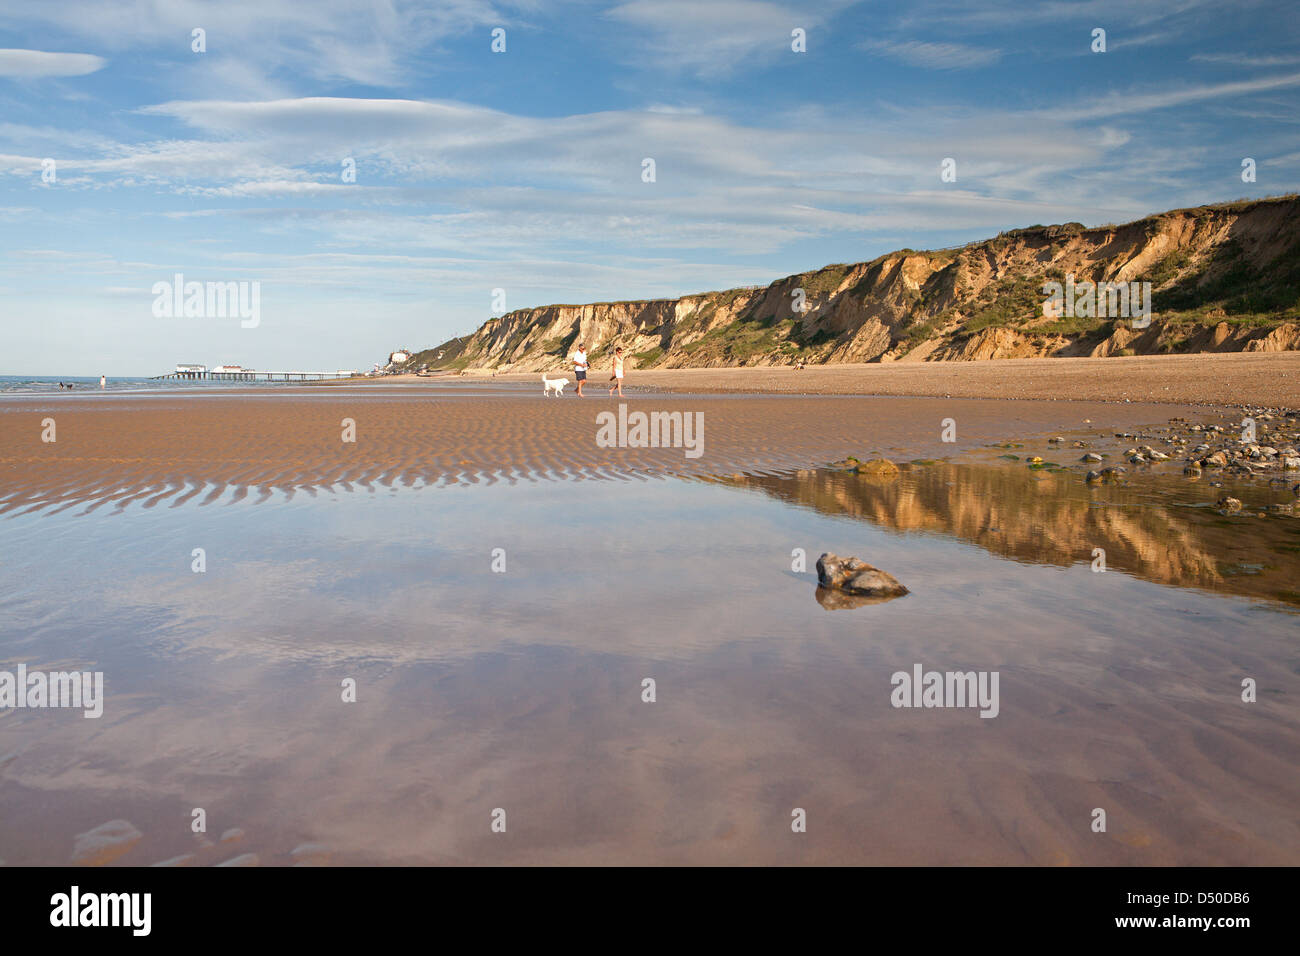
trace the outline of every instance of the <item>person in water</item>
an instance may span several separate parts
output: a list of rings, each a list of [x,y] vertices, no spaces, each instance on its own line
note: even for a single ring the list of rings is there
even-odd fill
[[[609,388],[609,395],[613,397],[616,387],[619,397],[623,397],[622,386],[624,375],[624,359],[622,347],[616,347],[613,361],[613,371],[610,380],[617,383]]]

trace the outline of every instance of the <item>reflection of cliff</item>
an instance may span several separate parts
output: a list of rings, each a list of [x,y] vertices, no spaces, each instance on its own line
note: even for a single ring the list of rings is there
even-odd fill
[[[1073,476],[1044,474],[1011,467],[940,464],[905,469],[898,479],[883,480],[834,471],[811,472],[788,478],[730,478],[724,483],[754,489],[825,514],[855,517],[898,531],[931,532],[956,536],[1013,560],[1066,566],[1091,561],[1093,548],[1104,548],[1107,567],[1162,584],[1200,587],[1300,604],[1300,523],[1293,519],[1226,519],[1209,509],[1188,507],[1205,495],[1170,483],[1167,495],[1154,500],[1149,487],[1145,494],[1133,487],[1085,488]]]

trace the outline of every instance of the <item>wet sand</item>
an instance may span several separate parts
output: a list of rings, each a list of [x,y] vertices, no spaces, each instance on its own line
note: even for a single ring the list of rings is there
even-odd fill
[[[1016,359],[964,362],[850,364],[806,367],[803,371],[788,367],[654,369],[629,372],[625,389],[696,392],[756,392],[790,394],[853,394],[1122,402],[1143,402],[1300,407],[1300,352],[1234,353],[1093,358]],[[501,373],[494,377],[480,373],[457,377],[464,381],[526,382],[541,387],[539,373]],[[350,381],[421,384],[434,380],[413,375]],[[593,368],[591,383],[599,386],[609,373],[604,364]]]
[[[676,411],[703,414],[703,444],[700,456],[688,458],[683,448],[601,448],[596,443],[598,412],[617,411],[620,401],[602,396],[548,398],[511,386],[443,384],[427,391],[398,388],[310,389],[210,393],[24,397],[0,401],[0,513],[141,502],[150,507],[215,501],[224,495],[265,497],[330,488],[349,489],[522,479],[776,474],[816,467],[843,456],[938,457],[1025,435],[1085,427],[1086,420],[1116,431],[1182,414],[1204,416],[1207,410],[1158,405],[961,399],[694,395],[640,396],[624,401],[630,411]],[[944,419],[956,422],[956,442],[941,441]],[[56,442],[42,442],[46,418],[55,420]],[[355,421],[356,442],[343,442],[344,420]]]
[[[92,862],[140,866],[180,858],[188,864],[764,864],[1293,865],[1300,860],[1300,714],[1295,691],[1300,522],[1285,514],[1219,515],[1209,502],[1230,491],[1257,508],[1290,488],[1186,482],[1175,460],[1121,485],[1085,486],[1072,439],[1114,451],[1177,416],[1228,423],[1241,412],[1166,404],[677,394],[629,397],[629,409],[703,412],[705,450],[598,448],[594,415],[619,405],[605,397],[549,399],[506,383],[148,395],[42,396],[0,401],[0,667],[103,670],[105,714],[0,709],[0,859],[22,866],[70,862],[81,835],[119,819],[128,837]],[[1001,673],[1000,716],[987,721],[970,709],[902,710],[890,706],[891,673],[913,666]],[[898,576],[913,593],[878,606],[830,612],[817,603],[811,566],[822,549],[859,555]],[[893,480],[811,468],[847,455],[883,455],[905,463]],[[1028,456],[1055,457],[1075,470],[1030,471]],[[808,833],[790,832],[791,808],[808,811]],[[1240,700],[1243,675],[1259,682],[1258,702]],[[191,832],[192,808],[207,810],[208,834]],[[493,809],[508,810],[508,833],[491,833]],[[357,703],[341,702],[342,679],[357,680]],[[1090,570],[1096,547],[1106,549],[1109,574]],[[1090,829],[1096,807],[1110,815],[1106,834]],[[940,441],[943,418],[955,419],[957,442]],[[341,442],[342,419],[355,420],[357,442]],[[56,420],[57,442],[40,442],[45,418]],[[644,678],[657,680],[656,703],[641,700]],[[1018,441],[1012,463],[992,444]]]

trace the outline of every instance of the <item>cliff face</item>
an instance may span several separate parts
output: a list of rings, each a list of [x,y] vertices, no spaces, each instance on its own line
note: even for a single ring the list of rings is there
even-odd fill
[[[925,252],[902,250],[865,263],[832,266],[783,278],[769,285],[660,300],[548,306],[515,311],[487,321],[474,335],[415,354],[406,368],[485,368],[536,372],[563,367],[577,342],[584,341],[597,364],[621,344],[630,355],[629,368],[902,361],[972,360],[1016,357],[1256,350],[1276,351],[1300,348],[1300,196],[1171,211],[1124,225],[1086,229],[1077,223],[1019,229],[955,249]],[[1044,315],[1044,281],[1066,282],[1067,274],[1077,282],[1151,282],[1153,314],[1149,326],[1136,329],[1127,318]]]

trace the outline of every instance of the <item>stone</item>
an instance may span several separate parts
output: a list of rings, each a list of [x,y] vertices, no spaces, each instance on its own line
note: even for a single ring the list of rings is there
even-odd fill
[[[260,859],[258,855],[253,853],[246,853],[215,865],[218,867],[255,867],[259,865]]]
[[[128,852],[143,837],[142,833],[129,822],[118,818],[76,836],[72,856],[72,863],[79,865],[99,866],[111,862]]]
[[[328,846],[316,843],[304,843],[295,848],[290,855],[296,866],[324,866],[330,862],[333,852]]]
[[[889,598],[905,595],[910,592],[891,575],[855,557],[842,558],[832,553],[822,553],[817,562],[817,567],[819,587],[868,598]]]
[[[1083,456],[1080,460],[1084,462],[1097,463],[1103,460],[1100,454],[1089,452]]]
[[[1282,467],[1287,470],[1300,470],[1300,457],[1293,456],[1282,459]]]
[[[1241,511],[1243,506],[1242,502],[1238,499],[1226,496],[1216,501],[1216,506],[1222,511],[1228,513],[1236,513]]]
[[[866,461],[856,465],[856,474],[879,477],[893,477],[899,475],[899,469],[897,465],[888,459],[880,458]]]

